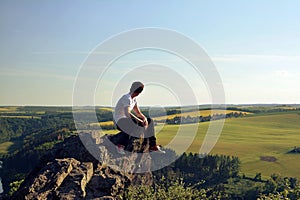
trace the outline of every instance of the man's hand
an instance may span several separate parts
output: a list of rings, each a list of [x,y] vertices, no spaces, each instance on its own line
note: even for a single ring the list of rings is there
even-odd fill
[[[143,124],[146,130],[148,127],[148,121],[146,117],[144,117],[143,120]]]
[[[138,104],[136,104],[133,109],[137,116],[141,119],[138,120],[141,121],[143,125],[145,128],[146,130],[148,126],[147,116],[146,118],[141,112],[138,106],[136,105]]]

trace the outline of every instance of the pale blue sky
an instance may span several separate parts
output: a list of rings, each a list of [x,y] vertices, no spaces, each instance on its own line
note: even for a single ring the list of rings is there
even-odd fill
[[[98,45],[111,36],[131,29],[147,27],[156,27],[169,29],[177,31],[193,39],[204,49],[214,62],[223,82],[226,96],[226,103],[300,103],[300,12],[300,1],[290,0],[213,1],[209,0],[189,1],[120,1],[46,0],[42,1],[34,0],[27,1],[19,0],[0,0],[0,105],[72,105],[72,97],[73,87],[77,72],[89,53]],[[166,90],[149,85],[148,89],[140,98],[140,104],[145,105],[157,104],[168,105],[176,104],[176,98]],[[175,69],[180,70],[184,65],[179,59],[177,63],[161,61],[171,56],[154,54],[147,55],[147,51],[143,56],[139,56],[137,63],[143,63],[142,58],[161,63]],[[99,85],[100,90],[95,94],[96,104],[110,105],[114,100],[109,99],[112,95],[109,86],[104,89]],[[194,89],[199,104],[210,103],[210,99],[201,82]],[[123,75],[122,71],[117,69],[121,62],[115,64],[111,71],[113,75],[107,74],[107,81],[119,81]],[[198,82],[192,76],[187,80],[192,84]],[[135,57],[128,57],[132,64]],[[158,95],[165,92],[167,96]]]

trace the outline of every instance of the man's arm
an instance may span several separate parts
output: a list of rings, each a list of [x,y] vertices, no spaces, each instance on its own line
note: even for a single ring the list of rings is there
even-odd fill
[[[125,113],[128,118],[134,117],[132,118],[134,118],[138,121],[142,122],[143,124],[143,120],[139,119],[138,117],[131,113],[130,109],[129,105],[128,107],[123,108],[125,109]]]
[[[137,105],[138,104],[136,104],[133,109],[136,114],[141,120],[138,121],[142,121],[146,127],[148,124],[147,118],[142,114],[142,113]]]

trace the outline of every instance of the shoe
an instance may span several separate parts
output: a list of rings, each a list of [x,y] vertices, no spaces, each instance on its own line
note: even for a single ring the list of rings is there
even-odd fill
[[[117,152],[120,154],[125,155],[124,146],[119,144],[117,146]]]
[[[155,145],[157,146],[150,147],[150,152],[155,152],[165,154],[166,152],[162,150],[160,146],[159,145]]]

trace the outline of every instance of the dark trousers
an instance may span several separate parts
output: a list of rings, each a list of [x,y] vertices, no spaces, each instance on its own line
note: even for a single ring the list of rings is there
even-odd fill
[[[146,130],[142,123],[133,118],[122,118],[116,123],[118,130],[121,130],[119,144],[125,146],[128,144],[130,136],[138,138],[142,137],[149,139],[149,143],[150,147],[155,146],[156,146],[156,140],[153,121],[151,118],[147,118],[148,124],[148,126]]]

